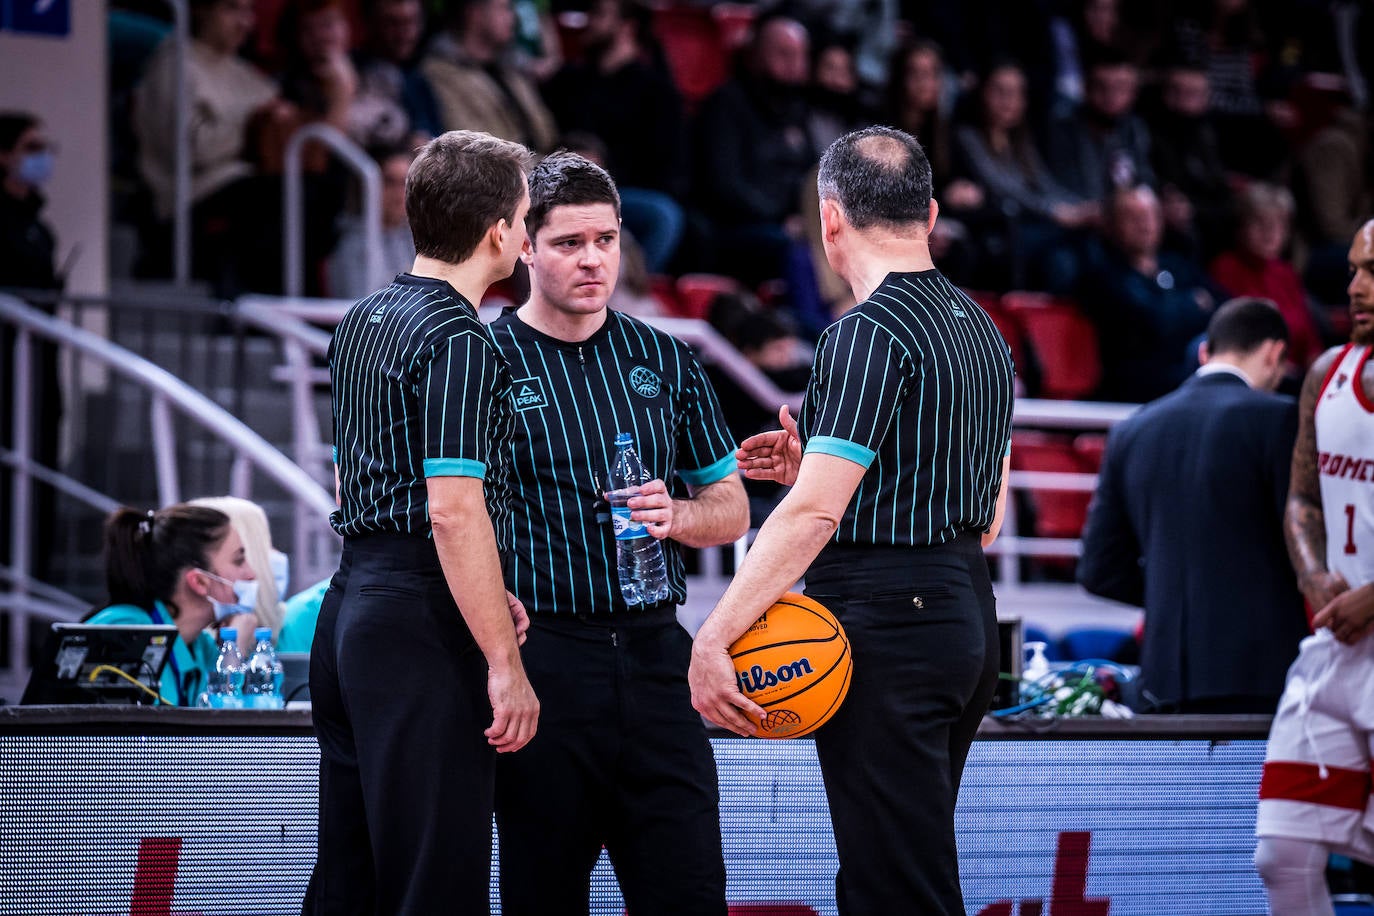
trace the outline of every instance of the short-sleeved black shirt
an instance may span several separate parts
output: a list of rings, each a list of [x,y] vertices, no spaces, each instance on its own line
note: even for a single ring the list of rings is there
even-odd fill
[[[335,452],[340,479],[341,506],[331,519],[334,529],[345,536],[376,532],[400,532],[431,536],[426,477],[465,476],[483,478],[486,498],[500,547],[505,551],[508,457],[513,414],[508,370],[472,306],[445,281],[401,274],[387,287],[353,304],[336,330],[329,349]]]
[[[524,323],[511,308],[490,325],[491,335],[510,366],[516,419],[511,451],[511,558],[508,585],[532,613],[602,613],[626,609],[618,584],[615,541],[603,493],[617,433],[629,432],[648,476],[664,480],[676,497],[686,496],[686,485],[705,486],[737,472],[735,449],[714,392],[697,360],[684,343],[631,317],[609,310],[604,325],[586,341],[571,344],[544,334]],[[668,539],[662,541],[673,602],[686,601],[685,580],[679,545]]]
[[[1013,365],[1007,344],[985,312],[935,270],[890,274],[868,299],[828,328],[821,337],[799,421],[805,451],[839,456],[868,468],[835,534],[840,544],[931,545],[947,542],[962,532],[986,531],[993,520],[1003,461],[1009,447],[1013,401]]]

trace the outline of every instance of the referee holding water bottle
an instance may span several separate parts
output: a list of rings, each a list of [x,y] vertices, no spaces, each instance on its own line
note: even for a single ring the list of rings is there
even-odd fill
[[[543,160],[530,174],[529,244],[523,257],[531,273],[531,300],[494,321],[489,331],[511,368],[516,418],[511,451],[511,589],[529,609],[530,637],[522,654],[542,706],[539,733],[527,748],[498,762],[496,814],[500,835],[502,912],[508,916],[585,916],[589,911],[590,875],[604,845],[632,916],[725,916],[727,909],[715,762],[701,717],[693,710],[686,676],[693,642],[675,615],[687,595],[681,546],[707,547],[733,541],[748,528],[748,509],[731,440],[710,382],[685,343],[606,306],[620,272],[620,198],[608,173],[580,156],[560,151]],[[605,492],[618,433],[630,433],[649,479],[628,502],[632,520],[643,523],[661,545],[667,573],[667,596],[637,600],[623,592],[617,572],[617,549]]]
[[[757,732],[764,714],[737,686],[727,647],[804,573],[807,593],[837,614],[852,645],[853,677],[845,703],[815,737],[830,807],[840,866],[836,884],[838,910],[846,916],[880,913],[963,914],[953,816],[963,763],[995,689],[999,660],[995,603],[983,547],[996,533],[1005,501],[1013,398],[1013,367],[1007,345],[985,312],[934,269],[927,243],[937,217],[927,156],[913,136],[878,126],[842,136],[823,155],[819,173],[822,233],[827,259],[861,303],[822,334],[798,422],[781,410],[783,429],[746,439],[738,453],[747,476],[793,486],[770,516],[731,585],[696,637],[690,673],[694,706],[715,723],[743,735]]]

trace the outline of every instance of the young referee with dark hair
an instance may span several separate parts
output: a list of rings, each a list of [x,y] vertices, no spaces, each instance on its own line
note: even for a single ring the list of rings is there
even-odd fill
[[[816,736],[840,864],[836,885],[838,910],[846,916],[880,913],[963,914],[953,816],[961,770],[980,720],[990,704],[998,673],[998,639],[994,597],[982,546],[996,534],[1005,500],[1013,398],[1013,366],[1007,346],[986,314],[933,267],[927,243],[937,215],[927,158],[914,137],[876,126],[833,142],[821,160],[819,180],[823,242],[831,267],[852,286],[858,306],[824,331],[798,424],[782,409],[783,430],[746,439],[738,453],[747,476],[793,485],[767,521],[729,589],[696,636],[690,675],[695,707],[713,721],[742,735],[756,732],[764,712],[739,692],[727,647],[803,573],[809,595],[831,609],[846,629],[853,655],[853,676],[845,703]]]
[[[495,753],[517,751],[535,734],[539,705],[522,668],[518,647],[524,611],[506,597],[502,574],[512,409],[509,374],[474,310],[490,283],[509,276],[525,239],[529,153],[524,147],[480,133],[455,130],[423,147],[407,177],[406,206],[418,254],[411,272],[352,306],[335,332],[329,353],[340,508],[331,521],[345,540],[341,563],[322,602],[311,657],[313,718],[321,752],[318,857],[304,904],[306,914],[488,913]]]
[[[530,611],[531,633],[523,652],[526,670],[542,702],[539,734],[524,751],[498,762],[497,819],[500,835],[502,912],[510,916],[587,914],[590,874],[604,844],[632,916],[726,914],[715,761],[701,719],[692,709],[686,676],[692,639],[675,618],[686,592],[679,544],[705,548],[735,540],[748,528],[748,511],[732,442],[711,385],[685,343],[606,307],[619,273],[620,200],[609,174],[578,155],[558,152],[537,165],[530,177],[529,244],[523,258],[532,271],[530,302],[499,317],[489,329],[511,368],[517,413],[511,454],[513,559],[507,584]],[[629,432],[651,480],[629,504],[633,519],[645,522],[664,550],[672,597],[659,604],[626,606],[618,580],[615,542],[604,492],[618,432]]]

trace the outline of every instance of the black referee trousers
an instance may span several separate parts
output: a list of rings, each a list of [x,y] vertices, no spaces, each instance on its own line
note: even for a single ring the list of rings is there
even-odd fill
[[[949,544],[923,548],[831,545],[824,550],[806,574],[806,594],[831,609],[843,625],[853,652],[853,676],[846,700],[831,720],[816,732],[815,741],[826,788],[840,865],[836,880],[837,906],[841,916],[906,913],[933,916],[964,913],[954,829],[954,808],[963,766],[981,718],[989,707],[997,681],[999,652],[995,602],[986,561],[977,536],[965,533]]]
[[[725,868],[719,828],[718,793],[714,758],[701,718],[691,706],[687,677],[692,640],[677,621],[671,604],[647,610],[598,615],[535,615],[521,656],[541,706],[539,731],[525,749],[497,760],[497,811],[502,916],[586,916],[591,874],[603,844],[609,853],[630,916],[725,916]]]
[[[432,540],[402,533],[345,538],[341,565],[323,599],[311,655],[310,684],[314,725],[320,747],[319,849],[304,905],[305,914],[487,914],[490,910],[491,832],[495,754],[482,732],[492,721],[486,687],[487,665],[449,593]]]

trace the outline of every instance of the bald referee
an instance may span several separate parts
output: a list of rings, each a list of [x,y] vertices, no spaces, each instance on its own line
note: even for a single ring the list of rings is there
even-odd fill
[[[490,332],[511,367],[517,412],[512,452],[512,590],[529,608],[531,624],[524,662],[542,702],[540,732],[525,750],[498,762],[496,815],[500,834],[502,912],[508,916],[586,916],[590,876],[603,846],[607,849],[631,916],[726,916],[725,881],[715,763],[701,718],[693,711],[686,677],[692,643],[675,614],[686,595],[680,544],[703,547],[731,542],[748,528],[748,510],[731,439],[710,383],[688,347],[679,340],[606,307],[619,273],[621,200],[608,173],[572,153],[555,153],[530,173],[529,247],[523,257],[531,270],[531,300],[492,322]],[[618,432],[630,432],[650,480],[628,506],[662,544],[669,582],[667,601],[627,604],[618,581],[616,543],[603,490]]]
[[[933,268],[927,242],[937,215],[927,157],[914,137],[876,126],[838,139],[822,157],[819,175],[822,234],[828,261],[861,303],[822,334],[798,425],[782,410],[784,430],[747,439],[738,453],[748,476],[794,485],[767,521],[731,585],[696,637],[690,674],[694,706],[711,720],[742,735],[756,732],[764,711],[740,693],[726,648],[803,573],[807,594],[835,611],[851,642],[854,666],[847,700],[815,737],[840,860],[836,889],[839,913],[851,916],[878,913],[963,914],[953,816],[962,765],[997,682],[998,648],[995,603],[981,542],[994,536],[1005,498],[1014,370],[1007,346],[986,314]]]
[[[517,751],[534,736],[539,706],[524,672],[503,580],[498,536],[506,510],[508,450],[513,418],[509,374],[474,311],[490,283],[508,276],[525,241],[529,153],[521,146],[480,133],[455,130],[423,147],[406,177],[406,206],[417,253],[412,271],[352,306],[336,330],[329,353],[340,506],[331,523],[345,537],[341,563],[322,602],[311,657],[313,718],[321,753],[318,858],[304,905],[306,914],[488,913],[495,753]]]

